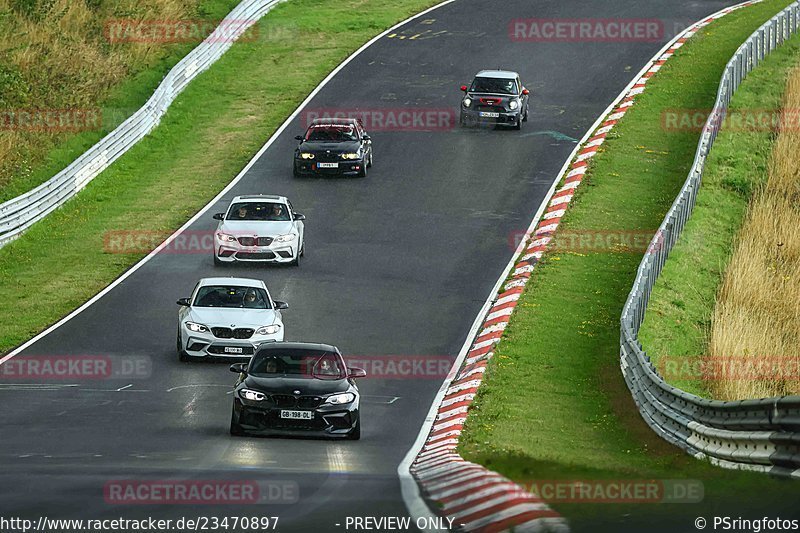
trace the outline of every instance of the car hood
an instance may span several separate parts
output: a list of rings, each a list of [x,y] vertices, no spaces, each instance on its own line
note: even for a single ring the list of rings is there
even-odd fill
[[[225,220],[219,225],[218,230],[237,236],[269,236],[285,234],[292,232],[293,227],[291,221],[245,221]]]
[[[270,325],[280,321],[275,311],[271,309],[218,308],[192,307],[187,318],[188,320],[206,325],[210,327],[248,327],[257,328],[266,325]]]
[[[299,145],[298,150],[306,152],[322,152],[330,150],[332,154],[355,152],[360,148],[360,143],[356,141],[328,142],[316,141],[305,141]]]
[[[346,379],[334,380],[325,380],[310,378],[268,377],[259,377],[248,375],[243,382],[244,387],[256,390],[270,394],[283,394],[296,395],[295,391],[300,391],[299,395],[305,396],[309,395],[313,396],[316,395],[320,396],[348,391],[350,384]]]

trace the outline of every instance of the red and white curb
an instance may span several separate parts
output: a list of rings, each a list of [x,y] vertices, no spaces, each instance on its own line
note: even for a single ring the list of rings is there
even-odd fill
[[[506,531],[522,532],[569,531],[567,521],[535,495],[504,477],[480,465],[464,460],[456,450],[470,406],[482,381],[486,368],[537,263],[545,252],[588,168],[588,163],[597,153],[609,133],[635,102],[635,98],[645,90],[647,83],[676,51],[701,28],[735,10],[761,1],[751,0],[722,10],[692,25],[681,33],[654,57],[593,126],[578,146],[556,182],[562,185],[545,202],[546,208],[522,238],[521,253],[502,289],[486,313],[469,348],[440,399],[424,443],[409,467],[431,509],[452,522],[452,530],[487,533]]]

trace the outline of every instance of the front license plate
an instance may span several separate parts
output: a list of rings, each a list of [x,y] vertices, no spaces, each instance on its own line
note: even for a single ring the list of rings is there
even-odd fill
[[[314,416],[312,411],[288,410],[281,410],[280,415],[281,419],[300,419],[313,420]]]
[[[235,354],[242,354],[243,352],[243,348],[239,347],[225,347],[224,349],[224,353]]]
[[[321,162],[317,164],[319,168],[338,168],[338,163],[332,162],[334,163],[325,162]]]
[[[482,117],[489,118],[499,118],[499,112],[480,112],[480,116]]]

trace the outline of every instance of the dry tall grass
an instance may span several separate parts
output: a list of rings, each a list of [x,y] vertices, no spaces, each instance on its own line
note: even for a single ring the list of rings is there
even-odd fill
[[[729,400],[766,397],[800,393],[800,253],[800,128],[795,125],[779,130],[772,152],[765,185],[756,192],[751,202],[720,290],[712,319],[709,354],[720,378],[710,384],[716,398]],[[800,66],[789,73],[783,102],[784,110],[800,111]],[[725,372],[721,367],[724,362],[729,368],[735,360],[737,370]]]
[[[195,13],[200,0],[0,0],[0,111],[27,109],[98,109],[112,89],[129,76],[154,64],[171,44],[155,43],[108,43],[103,31],[108,19],[158,20],[191,18]],[[24,176],[44,160],[49,150],[71,134],[63,131],[33,131],[5,126],[0,129],[0,190],[13,180]]]

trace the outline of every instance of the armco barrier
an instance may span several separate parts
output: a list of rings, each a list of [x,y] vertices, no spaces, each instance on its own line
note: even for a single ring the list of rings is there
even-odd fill
[[[800,396],[727,402],[704,399],[667,384],[658,373],[638,340],[638,334],[653,286],[694,207],[698,190],[701,184],[706,159],[723,121],[714,118],[724,116],[733,94],[745,76],[763,60],[765,56],[797,32],[800,15],[800,2],[795,2],[762,26],[741,45],[727,65],[720,83],[714,109],[704,127],[689,176],[661,225],[638,269],[634,284],[622,312],[620,364],[624,377],[643,418],[660,436],[699,458],[707,458],[720,466],[764,471],[780,475],[800,477]]]
[[[230,12],[213,33],[175,65],[167,75],[144,106],[134,113],[114,130],[68,166],[48,181],[22,195],[0,205],[0,247],[17,237],[29,227],[66,202],[158,125],[161,118],[179,93],[198,75],[219,59],[235,40],[272,8],[283,0],[244,0]]]

